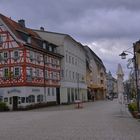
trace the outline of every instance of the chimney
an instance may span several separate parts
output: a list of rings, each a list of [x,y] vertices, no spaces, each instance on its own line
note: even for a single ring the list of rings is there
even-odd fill
[[[44,27],[40,27],[40,30],[43,31],[44,31]]]
[[[19,21],[18,19],[18,22],[21,26],[25,28],[25,20],[24,19],[20,19]]]

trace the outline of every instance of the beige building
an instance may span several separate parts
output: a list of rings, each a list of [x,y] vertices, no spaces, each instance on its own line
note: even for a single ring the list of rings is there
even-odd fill
[[[106,87],[107,89],[106,80],[106,69],[102,61],[88,46],[84,46],[85,52],[86,50],[87,66],[87,78],[88,94],[88,98],[92,100],[96,100],[105,99],[106,93]]]

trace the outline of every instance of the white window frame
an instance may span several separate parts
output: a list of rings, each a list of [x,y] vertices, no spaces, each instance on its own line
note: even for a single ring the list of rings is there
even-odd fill
[[[33,51],[29,51],[29,57],[32,62],[34,59],[34,52]]]
[[[20,67],[14,67],[14,77],[19,77],[21,75],[21,71]],[[18,69],[18,75],[16,75],[16,69]]]
[[[0,35],[0,44],[4,43],[3,42],[3,37],[4,36]]]
[[[6,51],[4,52],[3,53],[3,59],[6,60],[9,58],[9,53],[10,52]],[[7,57],[5,57],[5,54],[7,54]]]
[[[39,77],[40,75],[40,69],[38,68],[36,68],[36,77]]]
[[[19,57],[19,50],[15,50],[13,53],[14,59],[18,59]],[[15,54],[17,51],[17,57]]]
[[[8,78],[9,76],[9,69],[10,68],[7,67],[3,68],[3,76],[4,78]],[[8,69],[7,73],[7,77],[5,74],[5,70]]]

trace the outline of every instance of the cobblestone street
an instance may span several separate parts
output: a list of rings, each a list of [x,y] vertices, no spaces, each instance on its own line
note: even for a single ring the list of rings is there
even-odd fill
[[[117,100],[113,101],[101,101],[85,103],[83,109],[75,109],[74,105],[61,106],[39,109],[30,111],[20,112],[16,112],[0,113],[0,140],[140,140],[140,121],[133,119],[125,108],[122,113],[120,110],[120,106],[117,102]]]

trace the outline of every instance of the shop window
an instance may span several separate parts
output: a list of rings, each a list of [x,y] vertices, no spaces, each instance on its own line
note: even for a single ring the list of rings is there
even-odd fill
[[[26,99],[26,103],[30,102],[29,101],[27,96]]]
[[[48,88],[48,96],[50,96],[50,88]]]
[[[52,96],[55,96],[55,88],[52,88]]]
[[[4,102],[8,102],[8,98],[6,98],[8,97],[4,98]]]
[[[30,95],[29,97],[28,95],[28,102],[31,103],[35,102],[35,96],[34,95]]]
[[[43,95],[38,95],[37,98],[37,102],[43,102]]]
[[[25,97],[21,97],[21,103],[25,103]]]
[[[9,100],[9,104],[12,104],[12,97],[10,97]]]

